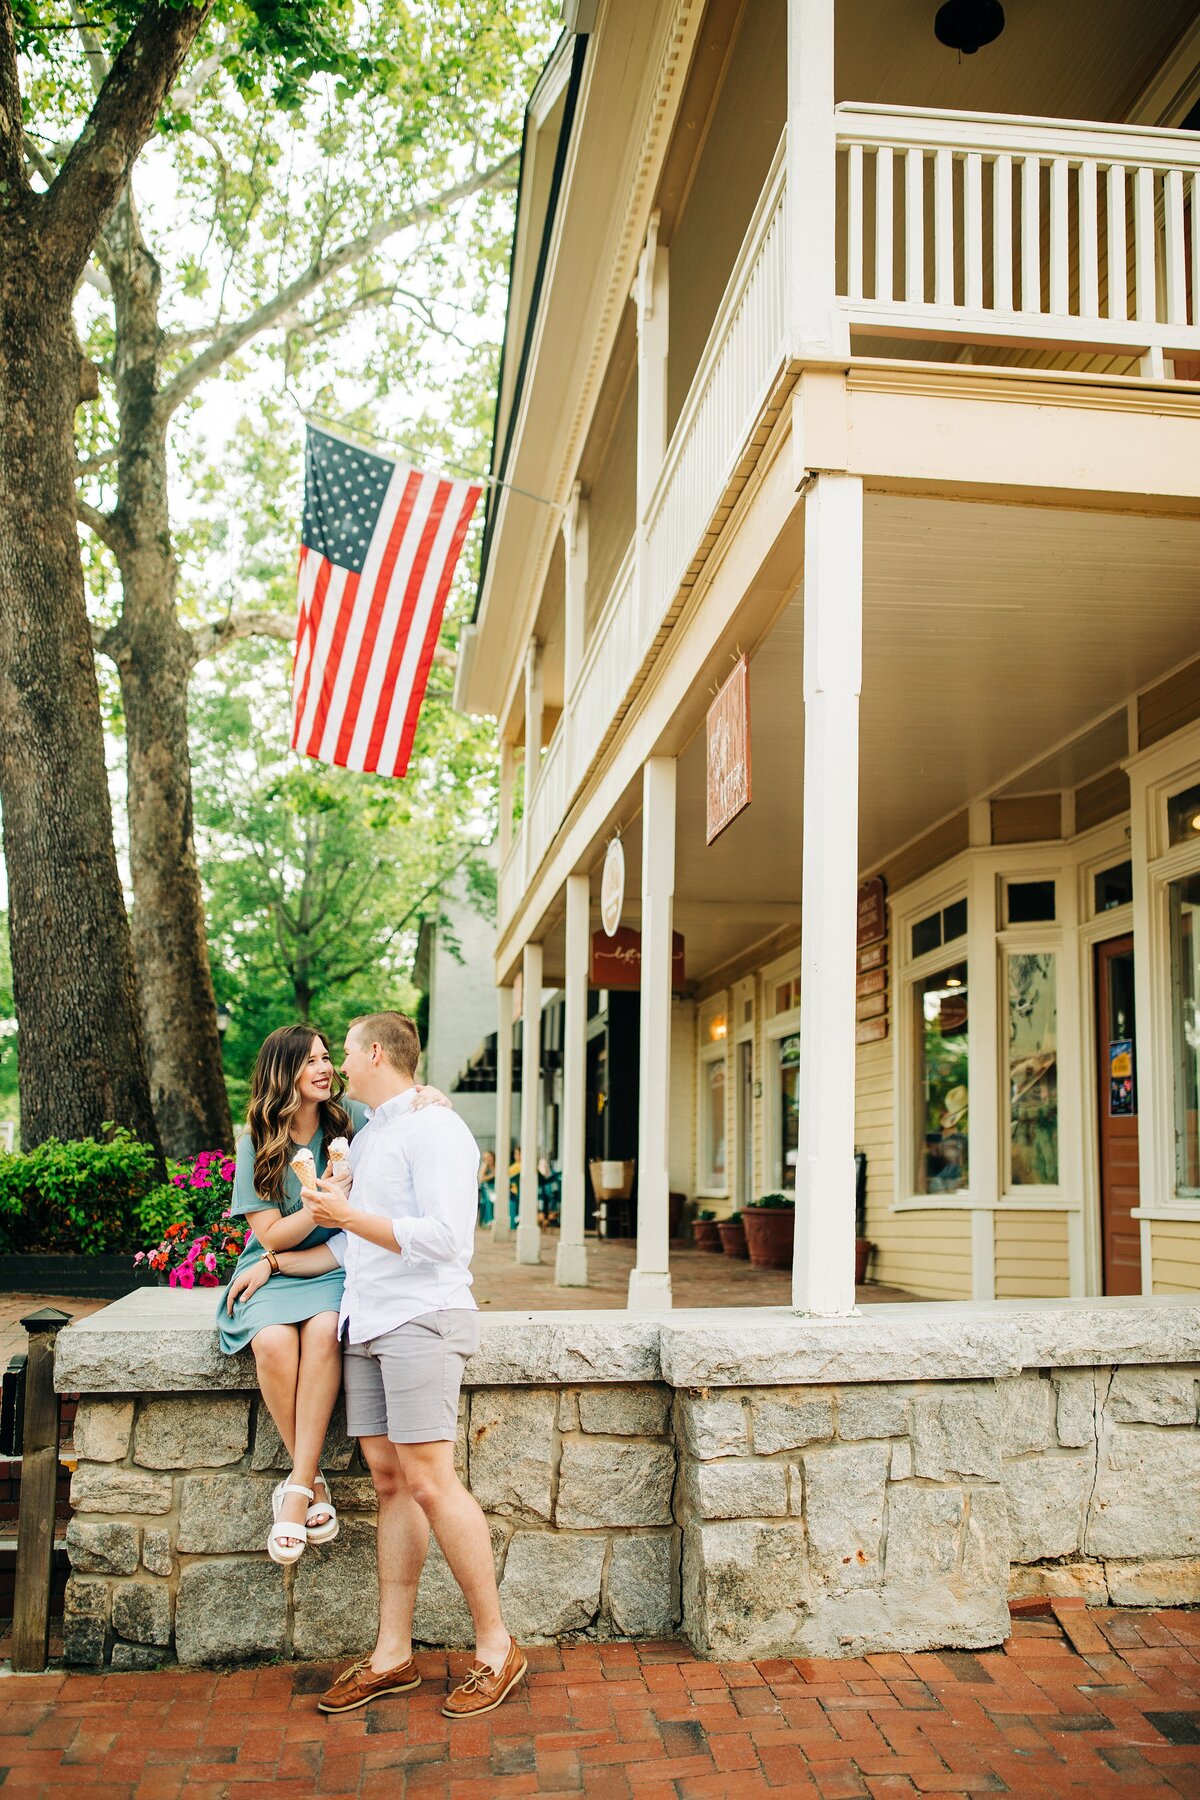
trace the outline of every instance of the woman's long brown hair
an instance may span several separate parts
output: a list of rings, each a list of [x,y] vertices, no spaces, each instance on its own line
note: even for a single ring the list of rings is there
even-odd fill
[[[263,1042],[254,1065],[246,1123],[254,1150],[254,1187],[259,1196],[282,1209],[286,1198],[285,1176],[295,1150],[291,1137],[291,1126],[301,1106],[299,1079],[306,1067],[314,1037],[330,1048],[324,1034],[307,1025],[294,1025],[276,1029]],[[335,1068],[329,1099],[318,1104],[318,1116],[325,1143],[339,1136],[349,1137],[352,1133],[351,1117],[339,1101],[345,1085]]]

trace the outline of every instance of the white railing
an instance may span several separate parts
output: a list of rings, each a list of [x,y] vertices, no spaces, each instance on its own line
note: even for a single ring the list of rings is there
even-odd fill
[[[635,545],[631,542],[600,615],[569,702],[569,767],[566,802],[574,796],[626,694],[637,668],[635,569]]]
[[[844,104],[838,108],[838,217],[842,223],[837,292],[854,325],[888,335],[932,335],[1121,350],[1138,355],[1200,354],[1200,143],[1189,134],[1160,130]]]
[[[664,467],[647,511],[639,641],[644,655],[658,630],[736,466],[745,452],[749,435],[784,365],[786,322],[786,232],[783,143],[782,139],[671,441]]]
[[[511,919],[518,906],[525,888],[523,819],[515,827],[511,844],[507,855],[499,868],[497,880],[497,922],[502,926]]]
[[[560,719],[539,768],[522,824],[528,845],[528,865],[530,873],[538,867],[567,810],[567,757],[566,752],[567,722],[565,713]]]

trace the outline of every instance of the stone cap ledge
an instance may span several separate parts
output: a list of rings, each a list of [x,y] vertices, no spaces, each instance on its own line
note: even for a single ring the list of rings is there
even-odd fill
[[[481,1351],[467,1366],[467,1387],[664,1382],[675,1388],[762,1386],[884,1381],[982,1379],[1014,1375],[1026,1368],[1200,1361],[1200,1295],[1147,1298],[893,1304],[863,1307],[847,1319],[805,1318],[779,1307],[682,1310],[656,1315],[622,1311],[483,1312]],[[215,1290],[140,1289],[61,1332],[56,1352],[56,1386],[60,1392],[115,1393],[251,1390],[257,1385],[252,1354],[222,1355],[214,1331]]]

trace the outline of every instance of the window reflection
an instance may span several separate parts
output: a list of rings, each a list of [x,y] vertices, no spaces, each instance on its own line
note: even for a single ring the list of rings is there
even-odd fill
[[[1192,874],[1169,884],[1175,1097],[1176,1172],[1179,1192],[1194,1195],[1200,1192],[1200,874]]]
[[[968,1001],[967,962],[963,961],[915,984],[920,1106],[917,1187],[919,1193],[956,1193],[966,1188],[968,1181]]]
[[[1054,953],[1013,953],[1008,959],[1010,1129],[1011,1182],[1013,1186],[1057,1185],[1059,1176],[1057,1054],[1056,961]]]

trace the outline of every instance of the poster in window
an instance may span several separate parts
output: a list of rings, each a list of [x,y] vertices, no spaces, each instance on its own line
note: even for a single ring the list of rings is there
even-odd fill
[[[1133,1077],[1133,1043],[1131,1039],[1118,1039],[1109,1042],[1109,1116],[1114,1117],[1132,1116],[1135,1111]]]

